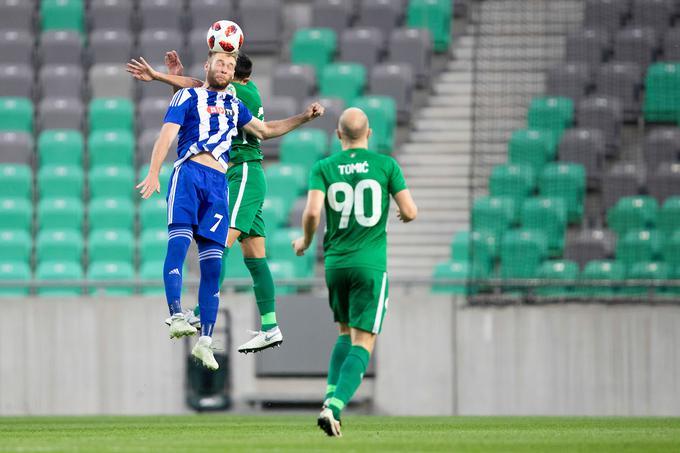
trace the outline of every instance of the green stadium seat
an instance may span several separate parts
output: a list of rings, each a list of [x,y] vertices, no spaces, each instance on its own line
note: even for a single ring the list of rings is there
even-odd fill
[[[625,278],[625,267],[622,263],[610,260],[595,260],[587,263],[579,279],[585,281],[612,281],[612,286],[582,286],[578,291],[583,295],[595,297],[612,297],[619,293],[619,289],[616,285],[617,282],[622,282]]]
[[[623,237],[618,239],[616,250],[616,259],[624,264],[628,269],[637,262],[650,261],[655,261],[659,254],[660,250],[660,237],[658,232],[654,230],[637,230],[627,232]]]
[[[615,206],[610,209],[607,213],[607,220],[609,228],[616,232],[622,238],[628,231],[655,228],[658,209],[658,203],[655,198],[647,196],[632,196],[619,199]]]
[[[554,147],[551,148],[550,135],[544,131],[532,129],[521,129],[513,132],[508,145],[508,159],[511,164],[529,165],[532,168],[534,175],[539,175],[546,163],[552,160],[554,155]]]
[[[156,195],[145,200],[141,199],[139,206],[139,217],[141,229],[142,232],[149,230],[155,230],[159,229],[167,232],[168,223],[167,208],[167,203],[164,197]]]
[[[134,130],[134,105],[129,99],[121,98],[94,98],[89,105],[89,128],[90,132],[119,130],[132,133]]]
[[[83,279],[83,270],[79,260],[69,261],[66,260],[62,261],[46,261],[38,265],[35,278],[39,281],[58,281],[62,282],[69,281],[77,281]],[[53,286],[45,286],[38,289],[37,292],[40,296],[66,297],[71,296],[77,296],[83,294],[83,288],[80,286],[69,287]]]
[[[675,268],[680,267],[680,229],[677,229],[672,235],[666,236],[663,241],[662,254],[664,261]]]
[[[488,277],[492,269],[493,263],[497,255],[496,246],[496,241],[494,236],[485,232],[475,231],[471,232],[467,231],[459,231],[454,237],[451,247],[451,261],[463,261],[471,263],[480,278],[484,277]]]
[[[168,242],[168,233],[166,229],[161,229],[153,230],[149,229],[142,232],[139,242],[139,256],[140,262],[143,266],[146,262],[164,261]]]
[[[134,174],[131,167],[103,166],[99,166],[92,169],[89,174],[89,182],[91,199],[102,198],[120,198],[131,199],[137,193],[134,187]]]
[[[37,263],[50,262],[81,262],[84,247],[84,243],[81,232],[77,230],[44,230],[38,234],[36,242],[36,249]]]
[[[164,198],[168,188],[170,178],[173,171],[173,165],[168,163],[162,165],[160,171],[159,175],[160,189],[160,193]],[[146,164],[139,168],[138,177],[137,181],[141,181],[147,176],[150,165]]]
[[[41,31],[56,30],[73,30],[84,34],[85,31],[84,22],[85,7],[82,0],[42,0],[40,7]]]
[[[84,208],[82,201],[76,198],[51,198],[40,201],[38,205],[37,224],[40,231],[55,229],[63,230],[72,229],[80,232],[83,228]]]
[[[88,241],[88,255],[90,263],[103,262],[123,262],[132,263],[134,256],[134,239],[131,231],[125,230],[95,230],[90,233]]]
[[[538,277],[545,280],[565,280],[576,281],[579,275],[579,267],[577,263],[569,260],[550,260],[545,262],[538,268]],[[573,293],[574,288],[570,285],[568,286],[553,285],[536,288],[536,295],[565,297]]]
[[[123,130],[111,131],[103,131],[102,130],[91,133],[88,139],[88,144],[90,159],[90,168],[93,169],[100,166],[111,166],[132,167],[134,154],[135,144],[133,135],[131,132]]]
[[[678,230],[680,230],[680,196],[673,197],[670,197],[666,199],[661,208],[658,215],[658,230],[667,237],[671,236]]]
[[[92,201],[89,206],[89,227],[90,231],[102,229],[116,229],[133,231],[134,225],[134,217],[135,211],[133,203],[129,199],[115,198],[106,199],[102,198],[97,198]]]
[[[369,120],[370,126],[373,132],[370,139],[369,149],[374,149],[380,153],[391,154],[394,147],[394,138],[397,122],[397,113],[396,104],[393,98],[385,96],[365,96],[357,98],[352,105],[359,108],[365,112]]]
[[[273,194],[283,199],[288,205],[286,210],[288,210],[296,198],[307,190],[307,184],[308,174],[302,166],[279,163],[268,166],[266,170],[266,176],[268,189],[268,193]]]
[[[283,198],[276,196],[267,196],[264,200],[262,211],[263,220],[268,231],[272,231],[286,224],[289,210],[291,204],[290,200],[284,200]]]
[[[142,287],[142,294],[147,295],[156,295],[160,296],[165,294],[164,284],[162,279],[164,263],[164,259],[158,260],[148,260],[141,263],[139,275],[140,279],[145,280],[153,280],[157,282],[155,285]]]
[[[528,113],[528,128],[533,129],[548,130],[551,134],[551,149],[555,149],[561,138],[564,129],[571,127],[574,121],[574,103],[572,99],[564,97],[557,97],[550,96],[546,97],[536,97],[532,99]]]
[[[450,259],[454,260],[463,261],[469,261],[471,256],[471,232],[466,230],[455,233],[451,245],[451,250]]]
[[[82,168],[80,166],[68,165],[45,165],[39,170],[37,181],[39,195],[41,200],[53,198],[77,198],[79,199],[83,197],[84,175]]]
[[[492,236],[498,244],[503,233],[514,224],[516,219],[515,212],[514,203],[512,199],[507,197],[494,197],[486,196],[477,198],[474,202],[472,210],[472,231],[486,232]]]
[[[452,0],[411,0],[408,5],[407,14],[407,25],[412,28],[425,28],[429,30],[432,37],[433,44],[433,48],[437,53],[446,52],[449,48],[451,41],[451,26],[453,11]]]
[[[55,129],[43,131],[39,137],[37,150],[40,166],[53,165],[63,165],[67,166],[71,165],[81,167],[83,162],[84,144],[83,136],[80,131],[72,130],[67,130]]]
[[[517,211],[521,209],[524,199],[530,196],[533,192],[536,186],[536,179],[532,166],[524,164],[507,164],[494,166],[489,181],[489,191],[491,196],[498,197],[508,197],[512,199]]]
[[[318,78],[321,75],[323,67],[333,60],[337,45],[337,38],[336,34],[332,29],[326,28],[303,28],[296,31],[291,42],[291,60],[293,64],[311,65],[315,70]]]
[[[33,132],[33,104],[30,99],[26,98],[8,97],[0,97],[0,131]]]
[[[32,202],[23,198],[5,198],[0,200],[0,217],[2,220],[2,230],[21,230],[31,232],[33,208]]]
[[[28,200],[32,200],[32,171],[30,167],[26,165],[16,164],[0,164],[0,178],[2,182],[0,185],[0,198],[24,198]]]
[[[32,245],[32,239],[29,231],[25,230],[2,230],[0,233],[0,256],[3,261],[23,262],[30,264]]]
[[[548,241],[549,252],[551,256],[557,256],[561,255],[564,248],[564,244],[567,221],[567,213],[565,204],[563,199],[559,198],[537,197],[535,198],[530,198],[524,201],[521,212],[521,220],[522,228],[526,230],[534,230],[543,232]]]
[[[274,280],[283,280],[296,278],[296,266],[293,261],[287,260],[268,260],[268,264]],[[276,296],[283,295],[292,294],[296,293],[297,288],[292,285],[286,285],[276,284]]]
[[[91,264],[88,269],[87,276],[88,280],[95,281],[120,280],[132,280],[134,277],[134,271],[131,262],[115,262],[99,261]],[[106,284],[98,285],[90,284],[90,293],[96,295],[120,296],[133,295],[133,286],[107,286]]]
[[[222,266],[222,273],[221,278],[232,279],[251,279],[251,275],[244,262],[242,251],[240,243],[232,246],[228,252],[225,250]],[[232,285],[222,286],[222,288],[233,288],[237,291],[249,291],[252,287],[252,282],[245,285]]]
[[[680,63],[660,62],[649,66],[647,72],[645,79],[645,93],[643,107],[643,114],[646,121],[653,122],[668,122],[680,119],[678,115],[680,111],[680,95],[677,88],[680,83]]]
[[[31,271],[29,266],[27,263],[20,261],[5,261],[4,258],[0,258],[0,280],[11,281],[24,281],[29,282],[31,278]],[[0,297],[8,297],[25,296],[29,294],[29,290],[28,286],[13,286],[9,287],[0,287]]]
[[[645,285],[628,287],[623,290],[623,294],[634,295],[647,295],[650,291],[649,286],[653,285],[653,280],[665,280],[670,278],[670,267],[667,263],[650,261],[638,262],[632,265],[628,274],[628,278],[634,280],[650,280],[650,285]],[[655,294],[662,295],[668,290],[662,286],[657,286],[654,291]]]
[[[471,265],[470,261],[451,260],[439,263],[435,267],[433,273],[433,278],[435,281],[440,280],[468,280],[472,278],[471,271]],[[447,285],[434,283],[432,287],[432,293],[440,293],[466,295],[472,294],[475,292],[473,287],[465,283],[461,284],[451,284]]]
[[[281,141],[280,148],[280,162],[286,164],[302,166],[308,172],[315,162],[324,157],[328,149],[327,136],[326,132],[320,129],[305,128],[296,130],[285,135]]]
[[[319,84],[321,96],[331,98],[338,98],[343,100],[345,105],[349,105],[358,97],[362,95],[366,82],[366,69],[362,64],[354,63],[338,62],[328,64],[322,68]]]
[[[501,278],[536,278],[538,274],[538,270],[543,260],[547,257],[548,247],[548,242],[544,233],[540,231],[530,230],[512,230],[505,233],[501,242],[500,250],[501,274]]]
[[[555,198],[563,198],[567,209],[568,222],[573,223],[578,221],[582,218],[586,186],[586,175],[584,167],[580,164],[568,163],[549,163],[543,170],[539,177],[539,192],[541,196]]]
[[[314,270],[316,246],[314,242],[304,256],[300,257],[296,256],[291,246],[291,242],[302,235],[302,230],[299,228],[284,228],[273,231],[270,235],[266,243],[267,247],[267,256],[273,260],[284,261],[290,261],[295,267],[295,277],[309,277],[313,275]]]

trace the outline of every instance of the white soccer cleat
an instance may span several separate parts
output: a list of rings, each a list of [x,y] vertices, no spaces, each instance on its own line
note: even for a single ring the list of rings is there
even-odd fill
[[[170,326],[169,330],[171,339],[194,335],[198,332],[196,328],[189,324],[185,315],[181,313],[177,313],[170,317]]]
[[[211,339],[210,337],[205,337],[201,336],[198,341],[192,350],[192,356],[199,360],[205,367],[211,370],[216,370],[220,367],[214,357]]]
[[[200,329],[201,324],[200,317],[194,315],[193,310],[187,310],[183,313],[186,319],[189,324],[197,329]],[[169,317],[165,319],[165,324],[169,326],[170,326],[172,321],[172,317]]]
[[[255,336],[245,343],[238,347],[238,352],[247,354],[247,353],[251,352],[255,353],[274,346],[280,346],[283,342],[283,336],[278,326],[266,331],[248,331]]]
[[[321,411],[318,417],[317,421],[317,425],[329,436],[334,437],[341,437],[341,425],[340,421],[336,420],[333,415],[331,408],[326,408]]]

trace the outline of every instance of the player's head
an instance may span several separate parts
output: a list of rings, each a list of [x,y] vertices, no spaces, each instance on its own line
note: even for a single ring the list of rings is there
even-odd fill
[[[205,65],[206,74],[206,78],[209,88],[219,91],[226,89],[227,85],[233,80],[236,65],[237,57],[235,54],[222,53],[218,52],[210,52]]]
[[[234,77],[234,80],[245,83],[249,81],[252,73],[253,64],[251,59],[244,53],[240,52],[237,59]]]
[[[368,148],[368,139],[372,133],[366,114],[359,108],[353,107],[345,110],[340,116],[336,133],[341,142],[342,149],[359,148]]]

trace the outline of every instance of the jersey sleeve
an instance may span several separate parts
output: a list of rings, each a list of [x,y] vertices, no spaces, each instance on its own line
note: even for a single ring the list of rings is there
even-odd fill
[[[253,116],[249,109],[245,105],[239,98],[238,102],[238,106],[239,110],[237,128],[241,128],[246,125],[252,120]]]
[[[313,166],[310,172],[309,181],[309,190],[319,190],[325,193],[326,189],[321,171],[320,161],[317,161]]]
[[[185,88],[175,93],[169,105],[164,119],[164,123],[171,123],[183,125],[188,111],[192,104],[191,100],[192,96],[190,90]]]
[[[401,169],[397,162],[392,158],[390,158],[391,166],[392,166],[390,175],[389,180],[389,194],[394,195],[399,192],[408,188],[404,177]]]

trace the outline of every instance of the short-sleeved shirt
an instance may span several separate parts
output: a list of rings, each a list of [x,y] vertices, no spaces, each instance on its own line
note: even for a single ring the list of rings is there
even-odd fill
[[[325,264],[326,268],[343,268],[364,267],[382,271],[386,270],[387,239],[386,228],[389,212],[390,196],[408,188],[399,165],[392,157],[379,154],[363,149],[348,149],[317,162],[310,172],[309,190],[320,190],[325,193],[326,231],[324,238]]]
[[[252,115],[246,106],[227,92],[217,92],[202,88],[187,88],[179,90],[172,99],[168,108],[164,121],[181,125],[178,136],[177,159],[174,165],[178,166],[193,155],[203,152],[209,152],[226,170],[233,138],[238,132],[237,128],[241,128],[251,121]]]
[[[259,138],[241,129],[233,139],[232,144],[232,149],[230,153],[230,162],[237,163],[256,160],[261,161],[263,157]],[[264,121],[264,110],[262,104],[261,97],[257,86],[252,81],[248,81],[245,85],[234,81],[230,86],[233,87],[237,98],[248,108],[252,115],[262,121]]]

